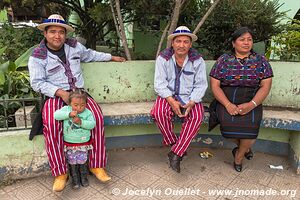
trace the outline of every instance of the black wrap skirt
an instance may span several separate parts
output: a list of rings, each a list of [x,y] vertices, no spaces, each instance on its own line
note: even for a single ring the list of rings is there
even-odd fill
[[[216,112],[220,125],[220,129],[222,136],[226,138],[249,139],[256,139],[258,135],[261,121],[262,119],[262,112],[263,112],[261,104],[246,114],[244,115],[237,115],[233,116],[228,113],[225,107],[221,104],[217,102],[216,108]],[[248,87],[221,87],[227,97],[232,103],[237,105],[251,101],[257,92],[258,88]]]

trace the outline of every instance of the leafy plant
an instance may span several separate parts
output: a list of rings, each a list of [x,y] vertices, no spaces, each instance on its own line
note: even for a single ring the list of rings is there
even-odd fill
[[[12,116],[16,110],[22,106],[19,101],[6,101],[9,100],[16,100],[22,98],[31,98],[37,96],[30,86],[29,74],[27,70],[21,71],[22,67],[26,66],[33,47],[28,50],[15,61],[8,61],[0,65],[0,116],[5,116],[5,115],[9,116],[9,125],[13,124]],[[2,117],[0,117],[0,127],[6,126],[4,121]]]
[[[291,20],[286,26],[283,31],[279,34],[273,37],[273,42],[272,46],[268,49],[268,53],[270,56],[271,52],[273,52],[275,56],[279,56],[281,61],[300,61],[300,20]]]
[[[27,27],[17,28],[10,24],[3,24],[1,29],[0,27],[0,36],[1,34],[0,41],[0,63],[3,63],[9,60],[12,61],[16,60],[19,57],[29,48],[36,44],[37,44],[42,40],[43,36],[40,32],[40,31],[33,27]],[[4,47],[4,50],[1,54],[1,51]]]
[[[230,51],[231,47],[230,41],[231,33],[239,27],[246,26],[253,30],[255,42],[263,41],[266,42],[271,39],[272,36],[279,33],[283,29],[279,23],[280,19],[285,16],[285,12],[280,12],[279,9],[282,5],[278,0],[238,0],[222,0],[205,22],[197,35],[199,39],[197,42],[200,47],[208,49],[211,55],[210,58],[215,59],[225,52]],[[200,16],[203,16],[205,12],[209,7],[212,2],[209,0],[200,0],[199,5],[201,12]]]

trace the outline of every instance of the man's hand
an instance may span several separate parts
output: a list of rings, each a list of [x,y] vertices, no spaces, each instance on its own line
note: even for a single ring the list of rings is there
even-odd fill
[[[181,107],[181,103],[178,101],[177,101],[172,97],[167,97],[166,99],[170,105],[175,114],[179,116],[179,117],[183,117],[184,116],[181,112],[180,107]]]
[[[120,62],[124,62],[127,60],[125,58],[117,56],[112,56],[111,59],[111,61]]]
[[[73,118],[77,116],[77,111],[71,111],[69,115],[70,118]]]
[[[80,125],[81,125],[81,119],[80,118],[76,116],[77,117],[74,117],[72,121],[73,121],[73,123]]]
[[[62,98],[63,101],[67,104],[69,104],[69,92],[66,91],[61,89],[58,89],[55,94],[55,96],[59,96],[58,97]]]
[[[195,102],[191,100],[186,104],[187,105],[181,106],[186,109],[185,113],[181,113],[185,115],[182,116],[186,117],[194,106],[195,104]]]

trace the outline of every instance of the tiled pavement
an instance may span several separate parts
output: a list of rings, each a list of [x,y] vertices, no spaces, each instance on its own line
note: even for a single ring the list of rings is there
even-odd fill
[[[58,200],[79,199],[92,200],[96,199],[111,200],[119,199],[124,200],[128,199],[133,200],[167,199],[177,200],[216,199],[220,200],[241,199],[272,199],[276,200],[293,199],[300,199],[300,179],[290,167],[285,157],[274,156],[261,153],[255,153],[254,159],[250,161],[244,160],[244,169],[242,173],[234,172],[232,165],[233,159],[230,150],[214,149],[204,149],[193,147],[189,149],[187,158],[186,156],[181,164],[182,172],[179,174],[171,170],[168,166],[167,158],[168,148],[164,147],[159,147],[155,148],[139,148],[131,150],[112,150],[108,151],[109,159],[108,173],[112,176],[112,180],[106,184],[98,182],[94,176],[89,176],[90,186],[86,188],[81,188],[78,190],[72,190],[70,186],[70,180],[64,191],[59,193],[52,192],[52,187],[53,179],[51,175],[18,181],[12,185],[0,187],[0,200],[7,200],[17,199],[28,200]],[[213,158],[203,159],[198,156],[199,152],[208,150],[214,154]],[[281,170],[270,169],[268,164],[281,165],[285,168]],[[273,191],[273,195],[269,194]],[[288,195],[283,195],[288,192]]]

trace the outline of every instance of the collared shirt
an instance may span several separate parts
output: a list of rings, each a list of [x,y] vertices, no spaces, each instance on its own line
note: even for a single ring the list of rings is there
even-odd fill
[[[206,75],[206,67],[203,58],[201,58],[191,61],[187,55],[180,72],[176,74],[177,68],[174,53],[170,59],[164,59],[161,55],[157,57],[156,61],[154,83],[154,87],[155,91],[160,97],[165,98],[171,96],[175,97],[183,106],[191,100],[197,103],[201,102],[207,88],[208,87]]]
[[[84,88],[84,83],[82,71],[80,64],[82,62],[105,61],[111,60],[111,54],[99,52],[89,49],[88,49],[78,42],[74,40],[68,43],[68,39],[64,45],[64,49],[66,54],[66,63],[62,62],[57,55],[55,55],[48,51],[43,40],[40,44],[34,51],[32,55],[29,59],[28,65],[30,77],[30,83],[35,92],[39,92],[49,97],[54,97],[56,92],[58,89],[69,90],[75,87],[80,88]]]

